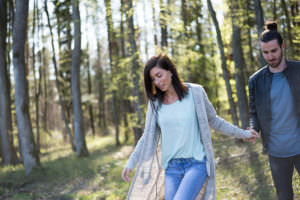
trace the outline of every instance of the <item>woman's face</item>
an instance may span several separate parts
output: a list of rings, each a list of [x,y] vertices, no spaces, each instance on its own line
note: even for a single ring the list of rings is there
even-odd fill
[[[165,92],[169,90],[172,85],[172,73],[168,70],[163,69],[157,66],[150,70],[150,76],[153,84],[162,91]]]

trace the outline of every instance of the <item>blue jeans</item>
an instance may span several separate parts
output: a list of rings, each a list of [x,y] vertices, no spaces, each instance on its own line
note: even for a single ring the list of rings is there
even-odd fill
[[[294,168],[297,170],[299,175],[300,175],[300,154],[297,155],[285,158],[276,157],[269,155],[269,162],[272,174],[273,181],[276,188],[277,196],[278,196],[278,200],[294,200],[293,193],[292,180]]]
[[[192,158],[180,158],[178,159],[173,159],[169,161],[167,169],[165,171],[165,200],[191,200],[195,199],[203,186],[205,182],[207,177],[206,166],[206,159],[199,161]]]

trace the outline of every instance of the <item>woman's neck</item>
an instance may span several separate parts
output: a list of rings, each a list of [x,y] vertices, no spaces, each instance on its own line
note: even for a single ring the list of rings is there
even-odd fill
[[[166,91],[164,95],[163,102],[165,104],[170,104],[176,102],[178,99],[179,98],[173,86],[171,87]]]

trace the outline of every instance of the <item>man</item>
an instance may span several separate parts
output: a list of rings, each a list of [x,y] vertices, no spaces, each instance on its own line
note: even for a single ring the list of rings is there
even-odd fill
[[[260,45],[263,57],[268,64],[251,76],[249,80],[250,127],[257,131],[261,131],[264,152],[268,154],[273,180],[279,200],[293,200],[292,178],[294,167],[300,174],[300,62],[286,60],[284,56],[285,45],[281,36],[277,31],[277,24],[273,22],[269,22],[266,29],[260,36]]]

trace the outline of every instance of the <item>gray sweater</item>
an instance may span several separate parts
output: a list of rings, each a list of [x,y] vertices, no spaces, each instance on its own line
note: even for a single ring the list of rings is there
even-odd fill
[[[160,130],[157,121],[156,114],[148,102],[148,112],[147,110],[144,132],[141,138],[137,144],[126,165],[127,168],[133,169],[137,164],[137,169],[129,190],[127,198],[133,200],[159,199],[163,198],[163,193],[164,173],[162,173],[161,165],[160,140]],[[212,200],[216,200],[216,183],[214,155],[210,132],[210,127],[227,135],[239,138],[251,138],[251,132],[247,130],[243,130],[229,123],[217,115],[215,110],[208,98],[205,91],[201,85],[187,83],[186,85],[192,89],[193,96],[199,125],[202,143],[203,143],[207,160],[206,165],[208,177],[204,191],[204,193],[199,194],[197,199]]]

